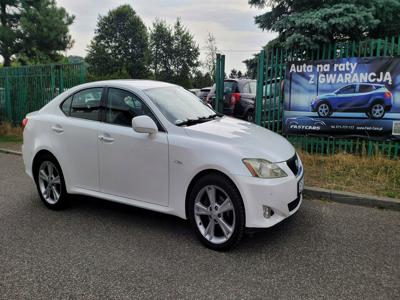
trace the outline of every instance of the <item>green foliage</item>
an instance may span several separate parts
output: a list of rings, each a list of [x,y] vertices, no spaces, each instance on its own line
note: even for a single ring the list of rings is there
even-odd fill
[[[200,54],[198,45],[195,43],[193,35],[183,26],[179,18],[178,18],[173,28],[167,25],[165,21],[157,20],[153,23],[153,26],[150,32],[150,49],[152,61],[151,65],[154,72],[154,79],[175,83],[183,86],[187,88],[191,88],[193,84],[192,78],[199,65],[199,56]]]
[[[193,79],[193,88],[201,88],[208,87],[212,86],[214,82],[212,77],[208,72],[204,74],[200,71],[199,70],[195,72]]]
[[[249,4],[260,8],[264,8],[268,5],[272,6],[271,10],[255,18],[256,23],[261,29],[275,31],[279,33],[279,37],[271,42],[268,46],[285,46],[289,48],[316,49],[322,44],[349,40],[362,40],[369,37],[394,36],[398,34],[398,30],[400,27],[400,1],[396,0],[326,0],[322,1],[316,0],[249,0]]]
[[[255,54],[253,57],[248,59],[242,62],[246,65],[247,71],[245,75],[245,77],[252,79],[256,79],[257,73],[258,55],[259,54]]]
[[[100,16],[98,22],[94,37],[89,46],[86,61],[89,65],[89,75],[93,78],[112,78],[118,76],[134,78],[148,78],[149,74],[149,49],[147,29],[140,17],[136,13],[130,5],[123,5],[111,11],[105,16]]]
[[[172,73],[172,68],[171,64],[173,60],[174,52],[174,36],[173,29],[163,20],[156,19],[153,23],[152,27],[150,30],[150,42],[151,64],[151,68],[154,73],[154,78],[158,80],[167,81],[170,77]]]
[[[61,58],[59,52],[70,48],[74,42],[69,34],[68,26],[73,23],[74,17],[68,14],[64,8],[57,7],[55,0],[0,0],[0,53],[3,57],[4,61],[4,66],[10,66],[12,57],[15,56],[17,64],[38,63],[45,63],[57,61]]]

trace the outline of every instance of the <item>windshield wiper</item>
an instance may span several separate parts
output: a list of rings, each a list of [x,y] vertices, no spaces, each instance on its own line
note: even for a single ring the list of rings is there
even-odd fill
[[[205,122],[210,121],[217,117],[222,117],[223,115],[219,113],[217,113],[207,116],[199,117],[196,119],[187,119],[187,120],[176,123],[174,124],[177,126],[188,126],[197,124]]]
[[[209,117],[205,117],[203,118],[212,119],[218,117],[222,117],[223,115],[223,114],[216,112],[217,113],[207,116]]]
[[[178,122],[180,123],[175,123],[176,126],[186,126],[184,125],[188,126],[197,124],[202,123],[206,121],[207,120],[202,118],[198,118],[196,119],[188,119],[184,121]]]

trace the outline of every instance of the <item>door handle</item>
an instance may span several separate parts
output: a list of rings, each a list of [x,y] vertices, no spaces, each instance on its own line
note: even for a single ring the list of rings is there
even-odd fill
[[[54,132],[59,133],[63,133],[64,131],[64,130],[61,126],[57,125],[56,126],[52,126],[51,128]]]
[[[114,142],[114,138],[107,136],[102,135],[98,136],[98,138],[99,140],[107,143],[111,143]]]

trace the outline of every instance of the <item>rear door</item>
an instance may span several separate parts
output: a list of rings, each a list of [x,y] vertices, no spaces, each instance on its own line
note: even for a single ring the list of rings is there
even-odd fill
[[[99,190],[98,148],[98,137],[100,105],[103,89],[102,87],[96,87],[82,90],[69,97],[61,104],[61,108],[66,116],[55,120],[51,123],[52,141],[53,145],[59,154],[60,165],[66,170],[66,174],[68,175],[72,186],[97,191]]]

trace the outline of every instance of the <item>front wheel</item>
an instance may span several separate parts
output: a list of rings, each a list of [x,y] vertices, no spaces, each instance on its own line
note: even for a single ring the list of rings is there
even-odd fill
[[[243,235],[245,227],[245,212],[243,203],[240,195],[237,189],[230,180],[221,175],[215,174],[210,174],[199,179],[194,186],[190,194],[188,206],[188,216],[194,230],[201,242],[209,248],[215,250],[228,250],[233,248],[241,239]]]
[[[332,113],[331,108],[329,104],[325,102],[321,102],[323,103],[318,104],[317,108],[317,112],[320,117],[329,117]]]
[[[53,156],[49,155],[43,155],[39,160],[34,171],[35,180],[37,187],[38,192],[41,199],[46,206],[51,209],[58,210],[66,207],[68,195],[66,191],[65,183],[61,168],[57,161]]]

